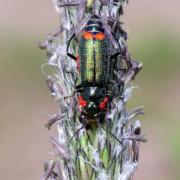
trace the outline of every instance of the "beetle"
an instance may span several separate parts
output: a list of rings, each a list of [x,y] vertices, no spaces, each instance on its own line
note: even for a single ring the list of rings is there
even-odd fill
[[[112,98],[112,91],[109,90],[112,86],[112,83],[110,83],[109,72],[111,53],[111,45],[103,27],[103,24],[100,18],[96,15],[92,15],[81,32],[78,45],[78,55],[77,57],[70,53],[69,53],[68,49],[72,38],[70,40],[68,44],[67,51],[67,55],[73,59],[77,61],[77,67],[79,71],[79,78],[80,84],[76,86],[76,91],[78,94],[78,103],[80,111],[80,116],[79,120],[88,130],[92,124],[96,124],[103,121],[108,104]]]

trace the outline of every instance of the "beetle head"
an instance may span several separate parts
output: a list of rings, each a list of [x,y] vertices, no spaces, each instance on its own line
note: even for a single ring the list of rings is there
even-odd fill
[[[108,103],[109,99],[109,98],[106,94],[106,90],[105,88],[95,87],[85,87],[81,93],[81,94],[78,98],[78,103],[82,110],[81,114],[85,115],[87,118],[98,117],[102,112],[102,111],[106,110],[106,107]]]

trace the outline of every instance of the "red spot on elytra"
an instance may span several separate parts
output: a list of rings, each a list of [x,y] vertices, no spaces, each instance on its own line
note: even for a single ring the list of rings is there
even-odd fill
[[[94,34],[90,32],[86,31],[84,31],[82,35],[83,38],[87,40],[97,39],[98,40],[104,40],[105,38],[105,34],[104,33],[100,33]]]
[[[109,100],[109,97],[105,97],[103,101],[99,104],[100,109],[105,109]]]
[[[84,107],[88,106],[87,105],[87,102],[84,100],[82,96],[79,96],[78,98],[78,102],[79,106]]]
[[[93,39],[93,34],[91,32],[85,31],[84,31],[83,35],[82,35],[84,39],[88,40]]]
[[[103,33],[98,33],[95,35],[95,39],[101,40],[105,39],[105,34]]]

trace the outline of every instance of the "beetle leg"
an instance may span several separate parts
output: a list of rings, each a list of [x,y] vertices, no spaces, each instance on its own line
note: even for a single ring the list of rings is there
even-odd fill
[[[110,56],[110,59],[112,59],[118,56],[119,54],[120,56],[120,52],[118,52],[114,53],[114,54]]]
[[[72,95],[68,96],[66,96],[65,95],[64,100],[68,99],[72,97],[74,97],[75,93],[77,93],[77,91],[74,91]]]
[[[82,92],[83,88],[83,87],[80,86],[82,85],[79,85],[74,88],[77,90],[74,91],[72,95],[68,96],[65,96],[64,99],[65,100],[74,96],[76,93],[81,92]]]
[[[67,52],[67,56],[68,56],[72,59],[76,61],[77,61],[78,58],[74,55],[70,53]]]
[[[79,71],[80,70],[80,66],[79,57],[74,55],[69,52],[69,47],[71,42],[74,37],[75,39],[75,33],[73,33],[73,34],[70,38],[68,42],[67,48],[66,53],[67,51],[67,56],[76,61],[77,65],[77,70]]]
[[[68,42],[67,48],[66,52],[67,50],[67,56],[76,61],[77,65],[77,69],[79,72],[80,66],[79,57],[78,57],[74,55],[69,52],[69,47],[72,40],[75,36],[75,33],[73,33],[73,34],[70,38]]]
[[[68,96],[65,96],[64,99],[65,100],[70,98],[74,96],[72,95]]]
[[[67,55],[68,56],[71,58],[76,61],[77,59],[77,57],[69,52],[69,47],[73,38],[75,37],[75,33],[73,33],[73,34],[70,38],[67,45],[67,51],[66,49]]]

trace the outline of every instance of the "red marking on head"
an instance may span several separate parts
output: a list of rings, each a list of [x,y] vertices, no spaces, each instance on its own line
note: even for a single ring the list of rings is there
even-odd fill
[[[105,34],[103,33],[99,33],[95,35],[95,39],[102,40],[106,39],[105,38]]]
[[[103,101],[99,104],[100,109],[105,109],[109,100],[109,97],[105,97]]]
[[[87,105],[87,102],[84,100],[82,96],[79,96],[78,98],[78,102],[79,106],[84,107],[88,106]]]
[[[91,32],[85,31],[84,30],[82,37],[87,40],[93,39],[93,34]]]

